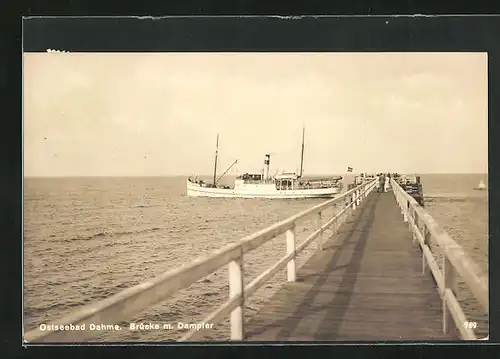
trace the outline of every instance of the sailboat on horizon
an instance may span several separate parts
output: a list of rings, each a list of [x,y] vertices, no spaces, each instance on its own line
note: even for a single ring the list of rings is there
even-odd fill
[[[219,133],[217,137],[214,166],[213,183],[207,183],[197,178],[189,177],[186,182],[188,196],[196,197],[201,196],[207,197],[236,198],[254,198],[287,199],[310,198],[329,198],[333,197],[341,192],[343,185],[341,181],[343,177],[339,176],[329,178],[303,179],[304,146],[305,134],[305,126],[302,132],[302,144],[300,170],[299,174],[283,172],[270,177],[270,160],[271,156],[269,153],[265,154],[264,164],[264,168],[261,174],[246,173],[236,178],[233,186],[221,185],[218,184],[219,180],[237,163],[237,159],[217,180],[217,171],[219,144]]]
[[[483,180],[480,180],[480,181],[477,187],[474,188],[474,190],[486,190],[486,186]]]

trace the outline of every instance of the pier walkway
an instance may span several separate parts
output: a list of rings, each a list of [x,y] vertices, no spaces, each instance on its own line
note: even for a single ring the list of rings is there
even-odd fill
[[[296,282],[286,283],[246,326],[246,335],[249,340],[303,341],[318,340],[336,340],[347,341],[452,339],[449,334],[442,334],[442,304],[436,285],[429,275],[422,275],[422,262],[418,247],[414,245],[407,225],[403,222],[400,210],[392,193],[372,193],[354,214],[340,228],[337,234],[324,243],[323,251],[317,251],[298,272]]]
[[[488,279],[457,244],[412,197],[407,194],[395,181],[391,180],[392,191],[385,193],[374,192],[375,180],[352,189],[343,194],[230,244],[207,257],[198,259],[183,267],[171,270],[153,279],[127,289],[102,301],[88,305],[50,324],[65,326],[96,323],[119,324],[207,276],[222,267],[227,266],[229,287],[228,300],[204,318],[203,322],[215,325],[230,317],[230,332],[227,339],[243,341],[411,341],[476,340],[476,323],[468,321],[456,296],[458,277],[468,287],[484,311],[488,313]],[[283,234],[286,242],[286,252],[280,260],[246,284],[243,267],[246,254]],[[283,270],[287,272],[287,282],[248,320],[245,316],[245,301],[270,279]],[[95,332],[66,330],[48,331],[37,328],[25,333],[25,342],[54,342],[83,341]],[[297,238],[296,225],[312,217],[316,218],[314,231],[305,238]],[[208,327],[190,329],[178,340],[193,341],[202,339],[212,330]],[[314,243],[316,251],[301,268],[297,268],[296,259],[304,249]]]

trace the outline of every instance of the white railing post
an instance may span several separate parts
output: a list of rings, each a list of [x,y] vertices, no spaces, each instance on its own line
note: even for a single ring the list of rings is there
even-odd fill
[[[339,228],[340,218],[340,217],[342,217],[337,215],[343,210],[342,206],[339,205],[338,211],[336,206],[336,209],[334,213],[334,216],[338,216],[336,219],[333,223],[333,234],[337,234]]]
[[[296,246],[295,235],[296,237],[295,224],[292,228],[286,231],[286,247],[287,255],[294,253],[293,258],[288,262],[287,267],[287,278],[288,282],[296,282],[296,265],[295,256]]]
[[[403,219],[406,224],[408,221],[408,201],[405,199],[403,202],[403,211],[402,209],[403,215]]]
[[[355,192],[353,192],[351,198],[352,196],[352,210],[355,211],[356,209],[356,197]]]
[[[415,216],[415,225],[419,233],[421,233],[424,239],[424,245],[425,243],[425,228],[426,228],[422,220],[419,216]],[[419,241],[417,235],[414,235],[413,238],[413,244],[418,243]]]
[[[419,228],[418,223],[419,220],[416,214],[416,212],[413,212],[413,218],[411,231],[412,233],[412,244],[415,244],[417,241],[417,235],[415,231],[415,227],[418,232]]]
[[[240,305],[231,312],[230,320],[231,332],[231,340],[244,340],[244,293],[243,291],[244,287],[243,276],[244,278],[243,265],[243,260],[242,256],[237,260],[231,261],[228,266],[229,278],[229,295],[230,299],[241,295],[241,300]]]
[[[408,208],[408,218],[407,216],[408,222],[408,229],[411,233],[413,229],[414,214],[413,211],[413,207],[409,207],[411,208]]]
[[[336,232],[335,228],[336,224],[336,220],[334,220],[331,225],[330,229],[332,233],[333,236]],[[337,207],[335,203],[334,203],[332,207],[333,212],[333,216],[334,218],[337,214]]]
[[[360,189],[356,190],[356,201],[358,207],[360,204],[360,190],[358,190]]]
[[[454,268],[444,252],[443,270],[444,284],[444,290],[442,298],[443,312],[443,334],[449,334],[453,325],[452,317],[447,305],[445,293],[447,289],[450,289],[454,295],[456,294],[457,274]]]
[[[319,235],[318,234],[317,245],[317,250],[323,251],[323,231],[322,229]],[[317,216],[317,224],[319,230],[322,226],[322,214],[320,211]]]
[[[430,250],[430,245],[429,247],[430,241],[430,232],[426,226],[424,225],[422,228],[422,232],[424,239],[424,247],[427,246]],[[423,276],[426,272],[426,266],[427,266],[426,262],[425,253],[422,247],[422,274]]]

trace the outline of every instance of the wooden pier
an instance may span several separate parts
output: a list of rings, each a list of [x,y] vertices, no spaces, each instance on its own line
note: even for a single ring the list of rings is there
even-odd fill
[[[297,341],[327,341],[432,340],[453,339],[442,332],[442,303],[436,286],[430,275],[422,275],[422,263],[418,247],[412,244],[412,237],[401,217],[401,213],[392,193],[372,193],[347,222],[343,224],[338,233],[324,244],[323,251],[318,252],[300,269],[296,282],[286,283],[246,326],[246,338],[250,340]]]
[[[50,324],[63,325],[77,325],[94,323],[117,324],[162,301],[222,267],[227,265],[229,286],[228,300],[204,319],[205,323],[217,324],[230,317],[231,327],[228,339],[240,341],[419,341],[474,340],[478,339],[455,296],[458,276],[464,281],[483,308],[488,313],[488,279],[456,243],[413,198],[403,191],[395,181],[391,180],[392,191],[385,193],[374,192],[375,180],[352,189],[337,198],[325,202],[242,239],[188,265],[165,273],[158,277],[125,290],[100,302],[86,306]],[[245,286],[243,265],[246,254],[282,234],[286,234],[286,252],[280,260]],[[274,276],[286,268],[287,281],[251,319],[245,322],[245,300]],[[24,335],[25,342],[57,342],[82,341],[92,336],[92,332],[63,330],[50,332],[34,329]],[[316,218],[317,227],[312,234],[299,242],[295,230],[296,224],[312,217]],[[314,241],[317,251],[300,269],[296,267],[296,257]],[[178,340],[194,341],[203,337],[211,328],[193,329]],[[333,212],[330,219],[324,214]],[[332,233],[327,239],[325,233]]]

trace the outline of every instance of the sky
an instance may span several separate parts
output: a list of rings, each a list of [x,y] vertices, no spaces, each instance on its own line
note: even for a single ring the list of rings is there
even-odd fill
[[[343,174],[349,165],[356,172],[444,173],[488,173],[488,130],[487,53],[24,53],[24,176],[155,176],[209,174],[213,172],[216,137],[219,132],[219,175],[237,158],[238,164],[228,174],[262,171],[265,153],[271,153],[271,172],[282,171],[293,172],[300,168],[302,126],[305,130],[304,174]]]

